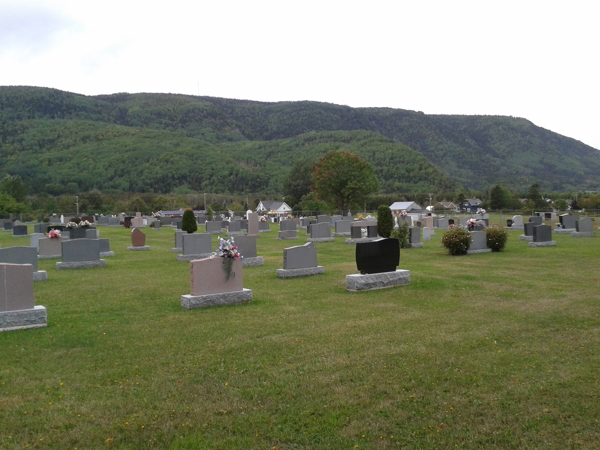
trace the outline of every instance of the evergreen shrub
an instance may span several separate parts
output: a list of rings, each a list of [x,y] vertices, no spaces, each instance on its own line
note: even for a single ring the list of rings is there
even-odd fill
[[[442,238],[442,245],[448,250],[450,255],[461,255],[466,254],[469,248],[471,238],[470,234],[467,230],[463,228],[457,227],[445,232]]]
[[[389,236],[392,238],[398,239],[400,248],[409,248],[409,241],[408,236],[409,228],[407,223],[403,223],[399,228],[393,229]]]
[[[389,207],[385,205],[378,206],[377,219],[377,231],[380,237],[389,238],[391,233],[393,229],[393,218],[392,213]]]
[[[507,241],[508,233],[504,230],[497,227],[493,227],[485,229],[487,240],[487,247],[491,249],[495,252],[498,252],[503,250]]]
[[[181,229],[189,234],[194,233],[198,229],[194,212],[191,210],[185,210],[183,216]]]

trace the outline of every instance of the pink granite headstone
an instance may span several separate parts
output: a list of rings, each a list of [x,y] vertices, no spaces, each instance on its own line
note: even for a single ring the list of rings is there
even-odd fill
[[[132,231],[131,239],[133,248],[134,247],[141,247],[145,246],[145,234],[135,227]]]
[[[0,312],[33,309],[34,304],[32,268],[31,264],[16,264],[0,263]]]
[[[243,291],[243,264],[241,259],[237,259],[217,257],[189,261],[189,285],[190,295],[204,295]],[[228,264],[231,264],[231,271],[228,270]]]

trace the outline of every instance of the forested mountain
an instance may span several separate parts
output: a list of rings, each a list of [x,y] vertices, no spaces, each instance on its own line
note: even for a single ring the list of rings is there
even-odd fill
[[[93,188],[165,192],[183,184],[200,191],[280,193],[283,178],[295,160],[307,157],[316,159],[331,149],[343,149],[360,155],[373,164],[383,193],[453,189],[456,185],[450,179],[469,188],[485,189],[498,182],[523,191],[535,181],[548,190],[600,189],[600,152],[580,142],[538,127],[524,119],[496,116],[441,116],[390,108],[356,108],[316,102],[287,102],[273,103],[168,94],[118,94],[89,97],[51,89],[28,87],[0,87],[0,174],[20,175],[33,189],[57,193],[68,183],[76,183],[80,191]]]

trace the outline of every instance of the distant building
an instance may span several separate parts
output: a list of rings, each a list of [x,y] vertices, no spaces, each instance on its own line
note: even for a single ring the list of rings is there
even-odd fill
[[[408,213],[412,211],[415,212],[421,212],[423,211],[422,207],[415,202],[409,201],[405,201],[407,202],[394,202],[390,207],[392,213],[397,212],[404,210]]]
[[[267,213],[271,214],[275,214],[279,216],[286,214],[290,214],[292,212],[292,208],[283,201],[260,201],[256,209],[257,212]]]
[[[477,212],[478,209],[482,207],[483,203],[483,201],[477,198],[472,198],[474,199],[465,199],[460,205],[461,212],[462,211],[474,213]]]
[[[448,210],[457,211],[458,209],[456,205],[452,202],[442,201],[443,202],[438,202],[434,207],[435,210]]]

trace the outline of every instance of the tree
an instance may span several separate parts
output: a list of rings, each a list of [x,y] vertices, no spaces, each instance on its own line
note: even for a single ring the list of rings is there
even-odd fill
[[[528,191],[528,198],[529,202],[530,202],[537,207],[541,207],[545,206],[545,203],[542,197],[539,184],[536,183],[531,186]]]
[[[382,205],[378,207],[377,218],[377,233],[381,236],[385,238],[389,238],[393,227],[393,218],[391,210],[387,205]]]
[[[490,208],[494,210],[499,210],[504,208],[508,206],[508,194],[504,188],[500,185],[496,185],[491,191],[490,196]]]
[[[128,207],[127,209],[131,212],[148,212],[148,207],[146,203],[138,196],[137,196],[133,198],[128,202]]]
[[[378,181],[370,164],[356,155],[342,151],[330,151],[315,164],[312,174],[315,190],[319,197],[343,211],[353,206],[361,205],[369,194],[377,192],[378,188]]]
[[[197,226],[195,214],[192,210],[186,210],[183,215],[181,229],[189,234],[193,233],[197,230]]]
[[[287,203],[291,206],[296,203],[305,195],[311,192],[313,162],[308,159],[301,159],[294,163],[283,183],[283,192]]]
[[[19,202],[23,202],[26,198],[29,190],[27,186],[23,181],[20,176],[16,176],[6,175],[0,182],[0,193],[6,194],[12,197],[15,201]]]
[[[321,200],[317,200],[315,192],[311,192],[302,197],[300,201],[296,206],[300,211],[306,212],[317,212],[326,211],[329,209],[326,203]]]
[[[4,215],[10,213],[22,213],[26,212],[27,208],[24,204],[18,202],[11,196],[7,194],[0,194],[0,215]]]

